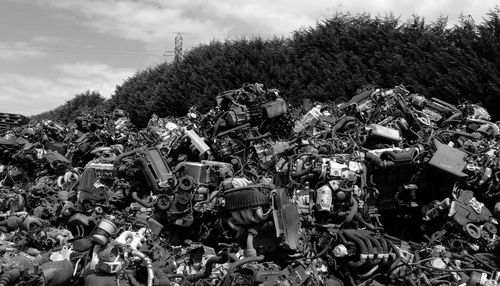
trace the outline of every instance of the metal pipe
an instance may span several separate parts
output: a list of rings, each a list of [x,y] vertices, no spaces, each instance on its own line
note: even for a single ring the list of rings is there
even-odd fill
[[[271,209],[267,212],[264,214],[261,206],[259,206],[255,211],[255,216],[258,220],[262,221],[266,221],[269,218],[272,213],[272,209]]]
[[[253,257],[257,256],[257,251],[255,250],[253,242],[254,242],[254,237],[258,234],[256,233],[258,232],[253,229],[249,229],[248,232],[246,244],[246,248],[244,252],[245,256],[248,257]]]
[[[259,222],[254,216],[254,214],[252,210],[250,209],[245,209],[241,211],[242,216],[247,223],[250,224],[254,224]]]
[[[235,223],[240,224],[246,224],[246,222],[243,218],[240,212],[238,211],[233,211],[231,212],[232,218],[233,218]]]
[[[140,258],[145,262],[147,269],[147,275],[148,273],[147,280],[147,286],[153,286],[154,273],[152,264],[152,260],[143,253],[137,250],[132,250],[132,255],[136,256]]]
[[[244,228],[240,226],[237,226],[234,217],[231,217],[227,222],[228,226],[232,229],[237,232],[236,237],[240,237],[244,230]]]

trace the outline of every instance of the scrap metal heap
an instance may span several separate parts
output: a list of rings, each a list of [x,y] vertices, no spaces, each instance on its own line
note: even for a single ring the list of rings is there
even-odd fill
[[[365,89],[347,103],[300,109],[290,107],[275,89],[264,89],[261,84],[246,84],[241,88],[217,95],[217,107],[203,115],[193,107],[184,118],[151,118],[147,128],[136,130],[122,110],[109,114],[87,114],[68,126],[48,121],[12,129],[0,136],[0,286],[19,285],[41,285],[56,286],[70,283],[89,286],[138,285],[449,285],[500,285],[498,223],[500,212],[500,183],[499,128],[483,107],[471,104],[455,106],[437,99],[411,94],[401,85],[391,89]]]

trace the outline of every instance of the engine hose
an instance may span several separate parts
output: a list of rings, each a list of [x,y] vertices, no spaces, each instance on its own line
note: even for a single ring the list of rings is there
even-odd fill
[[[224,251],[221,256],[215,256],[208,259],[205,265],[205,268],[203,272],[186,276],[186,279],[191,282],[195,282],[201,279],[203,279],[207,278],[211,275],[213,267],[216,264],[222,264],[226,263],[229,259],[229,257],[227,251]]]
[[[349,229],[347,229],[342,231],[342,233],[349,239],[355,243],[359,248],[360,250],[360,254],[362,259],[366,259],[368,254],[368,248],[364,241],[359,238],[353,234],[355,230]]]
[[[498,134],[500,132],[499,127],[495,124],[489,121],[484,120],[480,119],[468,119],[467,118],[466,123],[469,123],[486,124],[492,127],[495,131],[495,134]]]
[[[21,274],[19,269],[12,269],[8,271],[7,271],[0,275],[0,286],[8,286],[15,285],[15,282],[20,278]]]
[[[234,218],[232,216],[227,222],[228,226],[232,229],[237,232],[236,237],[240,237],[244,230],[244,228],[240,226],[238,226],[234,223],[236,222]]]
[[[254,238],[257,234],[257,232],[253,229],[249,229],[248,231],[246,244],[246,248],[244,251],[245,258],[246,257],[253,257],[257,256],[257,252],[254,247]]]
[[[261,206],[259,206],[255,211],[255,216],[258,220],[262,221],[266,221],[268,219],[272,212],[272,209],[270,209],[267,213],[263,213],[263,210]]]
[[[239,212],[241,211],[233,211],[232,210],[231,215],[234,221],[234,223],[242,225],[240,224],[247,224],[245,220],[243,218],[241,213]]]
[[[242,217],[247,224],[254,224],[259,222],[255,217],[253,211],[250,209],[245,209],[240,211]]]
[[[153,201],[150,203],[147,202],[139,198],[137,192],[133,192],[132,195],[133,200],[142,206],[146,208],[152,208],[154,205],[154,201]]]
[[[146,286],[153,286],[154,273],[153,269],[152,260],[143,253],[137,250],[132,250],[132,255],[136,256],[142,259],[146,265],[147,271],[147,282]]]
[[[155,179],[150,169],[149,168],[148,164],[144,158],[138,158],[134,161],[134,165],[141,167],[143,173],[146,178],[147,181],[149,186],[153,189],[153,193],[155,194],[159,193],[159,189]]]
[[[368,260],[372,260],[375,256],[376,255],[376,251],[370,239],[365,236],[358,231],[354,229],[353,234],[353,235],[358,237],[359,238],[364,241],[365,245],[367,246],[368,252]]]
[[[116,157],[114,161],[114,168],[117,169],[119,165],[120,165],[122,160],[126,157],[128,157],[136,154],[139,150],[135,149],[121,154]]]
[[[334,238],[332,237],[322,250],[316,254],[310,259],[313,260],[317,258],[322,257],[330,248],[334,240]]]
[[[395,166],[396,165],[394,162],[390,161],[383,160],[379,157],[369,152],[367,154],[366,152],[365,158],[366,160],[371,162],[377,166],[378,167],[383,169],[386,168],[390,168]]]
[[[381,244],[378,240],[367,233],[363,233],[365,234],[360,234],[362,235],[370,240],[374,247],[374,252],[376,252],[375,259],[375,260],[373,263],[374,265],[378,265],[381,261],[383,256],[383,248]]]
[[[396,257],[395,261],[391,264],[390,270],[387,272],[389,276],[401,263],[402,262],[402,258],[398,249],[392,241],[387,241],[393,250],[394,250]]]
[[[362,223],[365,227],[371,230],[383,230],[383,227],[376,227],[372,224],[367,222],[363,219],[361,214],[359,212],[356,217],[358,221]]]
[[[358,203],[356,199],[355,199],[352,195],[350,200],[352,205],[350,211],[348,215],[344,221],[343,223],[347,222],[351,222],[354,217],[356,214],[358,210]]]
[[[362,266],[362,265],[366,263],[366,259],[368,254],[368,249],[365,243],[360,239],[354,235],[353,234],[353,230],[343,230],[341,233],[356,244],[359,248],[360,254],[360,258],[359,260],[355,262],[353,261],[349,261],[349,266],[352,268],[358,268]]]
[[[440,124],[438,125],[441,127],[442,127],[446,124],[450,122],[454,121],[460,117],[461,115],[462,117],[462,112],[459,111],[454,113]]]
[[[342,232],[339,232],[338,234],[340,238],[342,243],[347,245],[347,244],[351,243],[349,242],[345,239],[345,237]]]
[[[365,279],[371,276],[379,267],[379,265],[375,265],[373,268],[364,274],[359,275],[358,277],[361,279]]]
[[[246,141],[249,142],[263,139],[268,137],[272,134],[269,132],[268,132],[264,134],[259,136],[247,138]]]
[[[260,255],[256,257],[252,257],[240,260],[233,263],[231,265],[221,285],[222,286],[230,286],[232,281],[232,275],[238,266],[249,263],[254,262],[259,262],[264,260],[264,255]]]
[[[378,255],[376,256],[380,258],[384,251],[383,247],[380,241],[376,238],[371,235],[366,230],[364,233],[364,237],[365,236],[371,240],[374,245],[374,246],[377,250]]]
[[[332,132],[336,132],[341,129],[348,123],[356,120],[356,118],[351,116],[345,116],[336,123],[332,128]]]
[[[382,237],[381,236],[380,241],[381,241],[384,255],[383,259],[385,263],[386,262],[387,262],[389,255],[389,249],[387,241]]]
[[[167,277],[169,279],[181,278],[182,280],[181,282],[177,283],[178,285],[183,286],[192,285],[188,280],[187,282],[186,276],[184,274],[176,273],[174,274],[168,274]]]

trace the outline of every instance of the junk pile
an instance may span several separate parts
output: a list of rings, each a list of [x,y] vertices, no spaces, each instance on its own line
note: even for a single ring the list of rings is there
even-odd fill
[[[11,129],[0,136],[0,285],[40,285],[55,286],[68,284],[92,286],[137,285],[334,285],[500,285],[500,241],[497,235],[500,212],[500,184],[499,127],[484,108],[473,104],[452,105],[437,99],[409,93],[402,85],[391,89],[365,89],[346,103],[293,108],[273,89],[266,89],[260,84],[246,84],[240,88],[217,95],[217,107],[203,115],[193,107],[184,118],[160,118],[154,115],[146,128],[137,131],[123,110],[109,114],[90,114],[77,118],[70,126],[46,121]]]

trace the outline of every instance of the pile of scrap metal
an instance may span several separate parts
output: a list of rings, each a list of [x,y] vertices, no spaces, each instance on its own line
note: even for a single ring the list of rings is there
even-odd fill
[[[69,126],[47,121],[8,130],[0,139],[0,285],[40,285],[55,286],[70,283],[89,286],[136,285],[462,285],[500,285],[498,221],[500,214],[500,183],[499,128],[483,107],[471,104],[455,106],[439,100],[409,93],[402,85],[391,89],[366,89],[344,104],[312,107],[297,118],[276,89],[264,89],[261,84],[246,84],[241,88],[217,95],[217,107],[203,115],[193,107],[185,118],[160,118],[154,115],[145,129],[135,130],[124,111],[118,110],[112,114],[95,114],[79,117]]]
[[[3,132],[20,125],[28,123],[28,118],[24,116],[19,114],[3,113],[0,112],[0,132]]]

